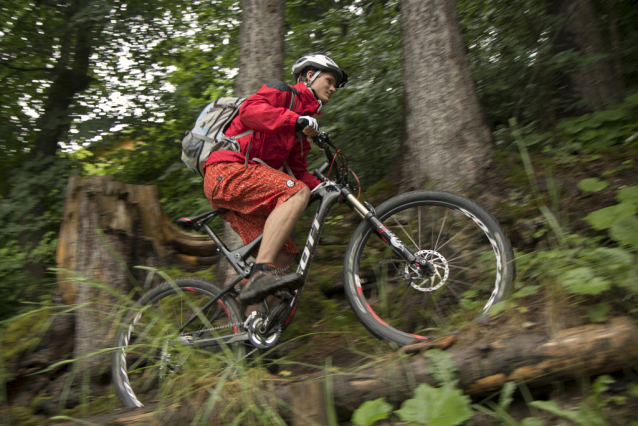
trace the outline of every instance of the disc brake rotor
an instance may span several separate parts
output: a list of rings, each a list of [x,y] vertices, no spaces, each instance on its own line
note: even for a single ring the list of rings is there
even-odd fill
[[[415,256],[429,262],[433,268],[434,272],[428,277],[425,276],[418,270],[411,265],[406,265],[404,272],[405,276],[410,276],[410,285],[417,290],[424,292],[432,292],[437,290],[445,284],[449,276],[449,267],[448,262],[444,256],[437,252],[432,250],[423,250],[415,253]]]

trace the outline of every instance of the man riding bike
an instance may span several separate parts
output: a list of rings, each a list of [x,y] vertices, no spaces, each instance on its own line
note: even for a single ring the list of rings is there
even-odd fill
[[[290,235],[309,200],[311,190],[320,183],[308,170],[307,156],[312,138],[317,135],[319,126],[313,116],[318,115],[322,105],[327,103],[336,90],[347,83],[347,75],[332,59],[322,54],[311,54],[300,57],[291,68],[296,82],[292,87],[277,80],[266,84],[242,104],[239,113],[225,133],[229,137],[236,136],[241,148],[241,153],[230,151],[213,151],[205,164],[204,191],[212,207],[231,210],[219,216],[230,223],[245,245],[263,233],[263,237],[251,275],[243,285],[238,298],[243,305],[252,305],[273,294],[299,288],[302,283],[300,274],[287,272],[299,253]]]

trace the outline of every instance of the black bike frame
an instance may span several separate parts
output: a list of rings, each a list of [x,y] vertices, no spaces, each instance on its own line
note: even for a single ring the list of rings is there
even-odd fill
[[[280,321],[275,321],[285,316],[286,320],[282,325],[283,329],[289,324],[296,310],[302,292],[307,280],[309,271],[319,242],[320,236],[331,208],[337,203],[340,196],[340,187],[334,182],[326,180],[312,191],[312,197],[319,200],[319,202],[299,264],[297,271],[303,278],[303,284],[289,303],[280,303],[269,315],[264,325],[268,331]],[[236,284],[251,273],[251,266],[245,262],[253,251],[261,242],[263,234],[250,243],[235,250],[231,251],[212,230],[208,225],[204,223],[203,228],[210,237],[217,245],[218,249],[239,275],[223,289],[220,293],[206,304],[200,311],[205,311],[234,288]],[[216,346],[222,343],[228,344],[248,340],[248,333],[237,333],[232,335],[200,340],[196,342],[198,347]],[[198,315],[194,315],[182,325],[178,332],[183,331]]]
[[[311,200],[318,198],[319,202],[297,270],[303,279],[302,287],[296,291],[295,295],[289,302],[278,304],[268,316],[263,325],[265,335],[277,325],[281,325],[283,331],[294,317],[297,306],[306,283],[324,225],[332,207],[342,199],[346,205],[356,212],[374,228],[378,236],[391,247],[394,252],[409,263],[419,267],[418,259],[414,255],[376,216],[373,209],[367,207],[356,199],[349,189],[323,177],[317,169],[315,173],[324,181],[313,190]],[[205,311],[234,288],[236,284],[251,273],[251,265],[246,263],[252,252],[261,243],[262,235],[250,243],[231,252],[206,223],[202,226],[237,273],[238,277],[229,284],[200,310]],[[199,340],[195,344],[199,347],[215,346],[249,340],[248,332],[244,332],[226,336],[222,336]],[[179,332],[183,331],[198,315],[194,315],[180,328]],[[268,313],[267,304],[262,301],[262,308]]]

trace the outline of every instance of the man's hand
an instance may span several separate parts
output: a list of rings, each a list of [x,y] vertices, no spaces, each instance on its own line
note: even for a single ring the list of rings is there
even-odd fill
[[[312,143],[312,139],[319,134],[319,126],[317,122],[313,117],[307,116],[301,116],[297,119],[296,126],[296,131],[302,131],[303,134],[306,135],[308,141]]]

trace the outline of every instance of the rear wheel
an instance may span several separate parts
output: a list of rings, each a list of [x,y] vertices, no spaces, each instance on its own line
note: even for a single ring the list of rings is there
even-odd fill
[[[193,374],[193,381],[201,376],[211,362],[219,361],[222,365],[233,364],[245,355],[245,344],[221,345],[200,349],[196,343],[203,340],[236,333],[241,330],[242,315],[235,301],[225,296],[209,307],[204,306],[221,291],[214,283],[199,278],[181,278],[163,284],[143,296],[126,317],[116,339],[117,350],[113,354],[112,377],[118,396],[125,407],[142,407],[144,402],[149,402],[181,391],[184,383],[176,384],[182,379],[190,380],[188,374]],[[189,318],[194,320],[180,331]]]
[[[428,260],[433,268],[433,275],[427,276],[412,268],[378,237],[372,226],[364,221],[355,231],[346,252],[344,270],[346,295],[357,317],[372,334],[381,339],[404,345],[454,331],[460,326],[481,317],[492,307],[507,296],[515,276],[513,253],[505,232],[492,216],[471,200],[454,194],[437,191],[416,191],[389,199],[376,209],[377,216],[414,254]]]

